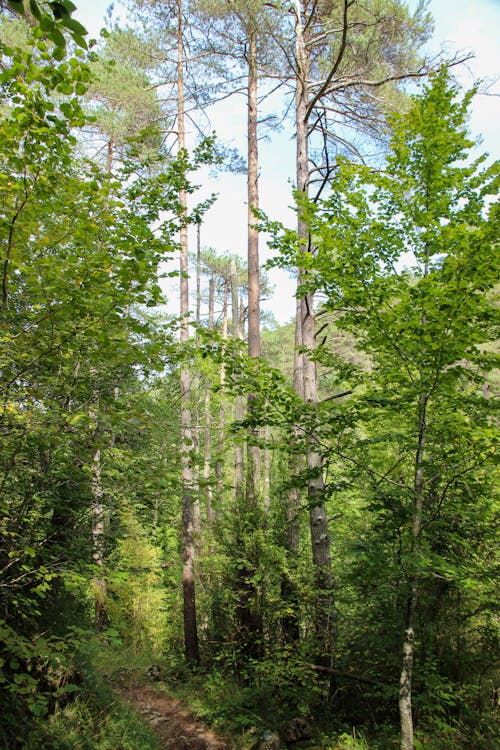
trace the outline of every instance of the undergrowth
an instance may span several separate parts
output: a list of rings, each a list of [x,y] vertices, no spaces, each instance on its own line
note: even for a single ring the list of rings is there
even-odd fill
[[[297,702],[298,688],[292,701],[283,687],[262,679],[257,683],[241,684],[228,670],[189,669],[181,659],[174,657],[159,659],[150,653],[137,654],[118,643],[93,641],[75,657],[75,668],[80,678],[78,690],[56,705],[51,714],[36,722],[18,743],[3,745],[7,749],[34,750],[159,750],[159,744],[152,730],[143,719],[120,698],[118,690],[144,683],[150,684],[146,674],[146,666],[155,663],[160,666],[162,678],[154,685],[179,700],[200,720],[233,739],[235,750],[248,750],[262,731],[268,729],[280,733],[288,720],[297,715],[308,717],[314,729],[314,738],[299,745],[304,750],[396,750],[399,746],[398,727],[392,723],[368,727],[353,726],[334,714],[330,705],[319,700],[320,693],[310,687],[305,687],[302,705]],[[484,734],[471,739],[459,725],[446,725],[442,721],[429,724],[417,732],[415,746],[419,750],[492,750],[496,745]]]
[[[26,750],[159,750],[159,745],[153,732],[137,714],[122,702],[113,697],[111,692],[102,689],[99,695],[83,694],[74,699],[71,704],[57,709],[51,717],[33,733],[25,745]]]
[[[70,661],[65,662],[64,672],[68,675],[72,690],[53,690],[43,702],[29,701],[30,693],[25,696],[19,692],[23,685],[18,686],[17,704],[12,702],[17,697],[10,692],[10,703],[0,699],[0,705],[8,710],[0,718],[0,749],[5,750],[160,750],[154,733],[144,720],[120,698],[114,687],[118,683],[127,659],[126,654],[92,639],[77,652]],[[141,668],[140,660],[131,679],[136,680]],[[18,711],[13,715],[11,709],[14,704]]]

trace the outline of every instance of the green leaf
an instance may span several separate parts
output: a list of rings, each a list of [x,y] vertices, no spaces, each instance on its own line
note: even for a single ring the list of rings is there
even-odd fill
[[[73,34],[73,39],[76,45],[77,44],[80,48],[84,49],[88,49],[88,44],[86,40],[81,36],[77,34]]]
[[[53,49],[52,53],[52,57],[53,56],[55,60],[61,61],[65,58],[66,54],[66,51],[65,46],[57,46]],[[53,38],[52,34],[50,38]],[[64,43],[64,39],[63,37],[63,41]]]
[[[67,685],[57,689],[57,695],[59,696],[61,695],[74,693],[80,691],[81,689],[78,685],[72,684],[67,684]]]
[[[76,20],[68,17],[64,19],[64,27],[70,30],[72,33],[74,39],[75,34],[79,37],[85,37],[88,33],[84,26]]]
[[[36,19],[39,20],[43,17],[42,16],[41,10],[36,0],[30,0],[29,5],[31,12]]]

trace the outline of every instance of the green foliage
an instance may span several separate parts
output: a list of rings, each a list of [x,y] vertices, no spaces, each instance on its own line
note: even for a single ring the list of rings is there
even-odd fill
[[[64,638],[40,635],[35,639],[28,638],[19,632],[2,619],[0,623],[1,645],[0,654],[0,682],[2,693],[2,708],[6,721],[2,723],[0,738],[8,747],[11,739],[16,737],[20,740],[29,736],[30,726],[41,726],[48,715],[79,691],[80,676],[76,670],[73,658],[83,639],[87,634],[83,631],[75,629],[69,631]]]
[[[92,130],[97,132],[98,143],[97,153],[103,152],[103,160],[108,170],[114,167],[116,161],[127,157],[134,160],[143,167],[147,166],[161,150],[163,139],[161,132],[163,115],[157,93],[150,79],[151,56],[155,53],[146,42],[130,29],[113,28],[107,35],[99,51],[94,51],[90,65],[93,76],[92,82],[86,93],[87,109],[92,119]]]
[[[121,683],[120,676],[133,662],[133,658],[128,651],[120,649],[119,668],[116,661],[116,653],[110,647],[91,640],[87,634],[86,644],[74,655],[78,668],[79,683],[77,692],[67,701],[59,701],[48,717],[32,726],[22,745],[27,750],[44,749],[71,750],[78,748],[89,750],[114,750],[119,747],[125,750],[135,750],[139,747],[148,750],[157,750],[158,743],[153,731],[109,686]],[[144,673],[144,664],[140,670]]]
[[[127,645],[161,647],[164,616],[160,613],[160,582],[175,575],[176,563],[168,575],[162,568],[160,545],[165,546],[170,562],[178,555],[171,538],[156,531],[165,518],[159,511],[168,481],[167,462],[176,467],[179,458],[172,459],[172,437],[159,431],[159,420],[166,417],[161,399],[148,394],[150,373],[161,370],[175,353],[171,323],[144,312],[162,301],[158,267],[176,247],[172,238],[179,228],[179,185],[193,190],[186,173],[196,164],[185,153],[167,163],[157,158],[154,177],[135,175],[134,165],[124,164],[113,177],[77,154],[74,130],[87,122],[78,98],[90,77],[89,68],[75,56],[63,61],[36,35],[19,46],[2,44],[0,155],[0,334],[1,344],[0,431],[1,523],[0,586],[5,637],[6,690],[2,692],[2,710],[14,717],[6,729],[6,742],[14,741],[18,725],[26,724],[26,733],[59,710],[62,696],[69,696],[71,681],[52,686],[55,664],[71,639],[73,625],[90,626],[92,603],[93,550],[92,534],[96,451],[100,458],[106,553],[116,549],[110,566],[114,614],[121,632],[107,632],[109,640],[121,634]],[[157,533],[158,542],[142,548],[143,557],[133,557],[146,535],[139,531],[137,517]],[[38,746],[56,746],[56,739],[41,739]],[[157,462],[149,472],[148,446]],[[144,441],[143,434],[153,422],[157,427]],[[129,574],[128,588],[124,587],[123,573]],[[208,159],[209,143],[200,158]]]
[[[428,748],[495,747],[493,695],[498,632],[495,616],[495,399],[484,397],[497,388],[494,302],[499,211],[491,197],[498,188],[498,165],[466,161],[472,143],[465,126],[469,95],[460,101],[443,71],[434,78],[404,116],[394,118],[391,149],[384,170],[376,173],[340,160],[329,198],[315,205],[299,199],[299,210],[310,226],[313,250],[305,252],[295,233],[270,224],[282,266],[303,268],[303,292],[322,290],[324,329],[314,356],[320,370],[322,403],[304,405],[291,388],[292,326],[265,333],[263,360],[246,357],[242,342],[202,328],[182,349],[173,338],[174,324],[151,311],[163,301],[159,278],[162,263],[178,249],[174,237],[183,223],[199,223],[213,196],[184,217],[178,190],[195,191],[190,174],[214,158],[214,139],[202,140],[195,154],[164,158],[156,129],[140,129],[164,114],[149,88],[149,46],[129,31],[113,30],[98,56],[66,55],[57,33],[82,31],[70,24],[72,3],[48,3],[55,18],[49,22],[29,3],[39,25],[32,38],[16,24],[2,28],[0,198],[0,486],[1,705],[5,746],[17,748],[155,748],[151,734],[101,686],[137,682],[150,662],[161,664],[170,686],[205,719],[248,739],[251,726],[277,726],[298,713],[315,717],[320,747],[385,750],[395,745],[394,710],[408,580],[419,582],[414,689],[418,743]],[[290,560],[285,493],[305,487],[312,473],[287,463],[293,430],[293,448],[300,456],[313,433],[325,461],[325,501],[332,524],[338,618],[334,695],[328,695],[330,676],[313,665],[315,585],[309,562],[308,504],[297,507],[300,551]],[[205,669],[191,672],[182,661],[179,405],[179,363],[197,372],[191,407],[198,420],[188,452],[197,482],[191,494],[204,522],[196,539],[199,630]],[[232,450],[235,442],[272,450],[268,507],[234,493]],[[78,153],[76,132],[98,125],[114,150],[104,170]],[[92,579],[97,573],[107,580],[105,603],[110,626],[89,646],[93,602]],[[416,503],[415,460],[422,424],[417,415],[425,396],[424,485]],[[203,253],[204,270],[227,288],[229,256]],[[96,455],[99,471],[103,523],[101,560],[95,565]],[[252,408],[245,418],[232,419],[235,400],[253,393]],[[402,47],[381,62],[381,75],[410,51]],[[297,643],[287,643],[286,617],[297,616]],[[415,40],[426,34],[423,6],[411,29]],[[377,40],[367,28],[357,41],[367,51]],[[242,626],[242,602],[254,617],[254,630]],[[80,100],[87,92],[95,119],[90,122]],[[398,26],[410,22],[400,3],[395,3]],[[293,581],[294,598],[286,597],[285,582]],[[201,449],[207,447],[208,477]],[[415,535],[416,508],[422,525]]]
[[[330,197],[314,205],[298,195],[298,210],[309,225],[315,250],[305,254],[295,233],[268,222],[284,266],[299,265],[304,271],[303,293],[320,290],[336,327],[349,333],[369,359],[346,368],[325,342],[314,355],[353,396],[323,405],[307,417],[322,439],[322,451],[334,477],[332,503],[340,512],[340,546],[337,550],[339,625],[338,663],[371,676],[375,685],[363,689],[375,722],[387,716],[395,699],[399,667],[398,633],[403,629],[408,580],[416,580],[419,591],[414,695],[417,726],[439,718],[444,747],[448,731],[458,745],[470,743],[482,709],[462,691],[481,674],[488,676],[480,692],[485,703],[495,673],[490,648],[497,641],[492,586],[495,567],[495,458],[498,436],[494,426],[495,406],[485,395],[484,382],[498,362],[492,343],[498,332],[498,312],[491,300],[497,279],[498,207],[492,198],[498,191],[498,163],[485,167],[485,157],[474,160],[468,155],[473,144],[465,124],[472,93],[460,99],[443,69],[414,101],[407,115],[392,118],[393,135],[385,169],[377,172],[340,160]],[[354,706],[359,702],[354,683],[345,684],[338,698],[356,719]],[[423,434],[426,440],[421,463],[415,464]],[[467,712],[468,730],[459,720]]]
[[[77,6],[70,0],[50,0],[46,3],[39,2],[39,0],[7,0],[8,7],[17,14],[31,21],[37,26],[39,31],[44,33],[56,46],[53,54],[56,59],[60,59],[64,54],[66,43],[65,32],[70,35],[77,46],[87,49],[87,43],[85,39],[87,31],[72,15]]]
[[[124,647],[130,647],[133,653],[144,651],[160,654],[164,647],[166,606],[160,557],[162,551],[150,543],[144,530],[134,515],[130,512],[126,514],[122,511],[121,529],[115,548],[109,557],[108,592],[108,614],[113,625],[122,636]]]

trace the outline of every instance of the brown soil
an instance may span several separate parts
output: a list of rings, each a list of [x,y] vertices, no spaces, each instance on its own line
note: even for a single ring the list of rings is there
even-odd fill
[[[162,750],[232,750],[233,744],[219,736],[198,720],[176,700],[160,690],[148,685],[134,685],[120,691],[121,696],[129,703],[133,705],[152,726],[159,739]]]

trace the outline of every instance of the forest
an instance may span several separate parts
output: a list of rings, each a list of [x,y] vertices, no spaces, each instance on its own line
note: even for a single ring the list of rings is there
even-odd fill
[[[433,3],[383,0],[122,0],[108,14],[99,39],[90,39],[72,0],[0,0],[0,747],[6,750],[285,750],[494,750],[499,746],[498,469],[500,163],[479,149],[468,119],[481,84],[464,91],[455,78],[470,56],[429,53]],[[246,179],[245,257],[226,248],[223,224],[217,249],[204,242],[204,228],[223,174],[241,174]],[[296,154],[289,194],[294,220],[285,223],[263,207],[260,144],[280,131],[288,134]],[[294,320],[282,325],[262,309],[275,268],[295,278]],[[217,138],[209,117],[222,104],[245,112],[247,153]]]

